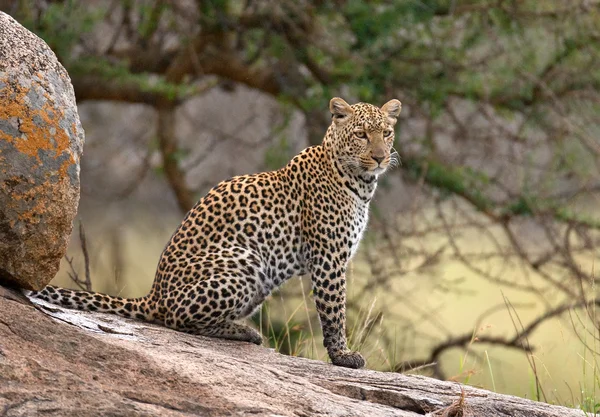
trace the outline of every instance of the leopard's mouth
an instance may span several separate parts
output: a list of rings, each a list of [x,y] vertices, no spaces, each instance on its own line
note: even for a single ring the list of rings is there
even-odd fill
[[[365,164],[364,163],[363,168],[365,172],[374,175],[378,175],[386,171],[390,165],[388,161],[383,161],[379,163],[371,163]]]
[[[387,165],[383,166],[379,165],[373,165],[375,166],[363,167],[363,174],[374,176],[382,174],[386,171],[388,167]]]
[[[374,175],[379,175],[383,173],[387,170],[387,166],[382,166],[380,165],[376,167],[369,170],[370,173]]]
[[[374,163],[369,163],[373,161],[366,161],[361,159],[357,160],[353,160],[350,158],[341,158],[340,161],[349,171],[355,175],[363,175],[374,176],[379,175],[385,172],[389,167],[391,163],[384,161],[378,164]]]

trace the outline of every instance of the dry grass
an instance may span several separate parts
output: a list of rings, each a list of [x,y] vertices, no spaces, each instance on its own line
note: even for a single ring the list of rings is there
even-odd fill
[[[467,403],[467,400],[464,388],[461,387],[461,393],[459,397],[455,400],[448,406],[443,408],[438,409],[429,414],[433,417],[474,417],[475,415],[472,410]]]

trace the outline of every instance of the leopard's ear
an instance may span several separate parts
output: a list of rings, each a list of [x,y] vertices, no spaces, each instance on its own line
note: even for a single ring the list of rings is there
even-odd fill
[[[331,114],[333,119],[336,124],[342,124],[349,120],[349,119],[353,113],[353,109],[351,107],[347,102],[342,99],[338,97],[331,98],[330,105],[329,104]]]
[[[396,99],[392,99],[382,106],[381,109],[388,119],[389,122],[392,126],[396,124],[398,115],[400,114],[402,106],[400,101]]]

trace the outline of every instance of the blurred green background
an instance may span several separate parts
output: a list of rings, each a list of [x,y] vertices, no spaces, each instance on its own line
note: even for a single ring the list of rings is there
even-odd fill
[[[403,164],[384,177],[372,206],[369,230],[349,271],[349,327],[352,343],[364,353],[372,369],[423,374],[595,412],[600,410],[600,340],[598,275],[600,215],[600,1],[588,0],[511,0],[287,1],[168,0],[0,1],[0,8],[47,41],[71,75],[86,136],[81,175],[82,189],[79,216],[68,253],[55,284],[76,287],[70,275],[86,276],[78,223],[83,223],[93,290],[126,296],[141,296],[149,290],[159,254],[186,211],[214,184],[233,175],[279,168],[303,147],[320,142],[329,122],[328,101],[334,96],[381,105],[393,97],[403,102],[395,143]],[[253,321],[281,352],[326,360],[307,277],[295,279],[276,292]]]

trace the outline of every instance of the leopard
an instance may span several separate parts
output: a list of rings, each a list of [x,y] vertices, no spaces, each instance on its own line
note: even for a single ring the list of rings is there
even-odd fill
[[[360,368],[366,365],[361,353],[349,349],[346,333],[346,272],[350,261],[356,252],[368,222],[369,207],[381,175],[399,162],[399,156],[393,147],[396,123],[401,110],[401,102],[394,98],[380,107],[362,102],[351,105],[339,97],[333,97],[328,104],[332,120],[320,145],[305,148],[280,170],[233,177],[216,185],[188,212],[162,252],[150,292],[141,298],[124,298],[100,293],[49,286],[27,295],[67,308],[116,314],[121,316],[158,323],[175,330],[197,335],[262,344],[262,334],[242,321],[254,314],[271,293],[292,277],[310,274],[312,292],[321,326],[324,346],[332,363],[341,367]]]

